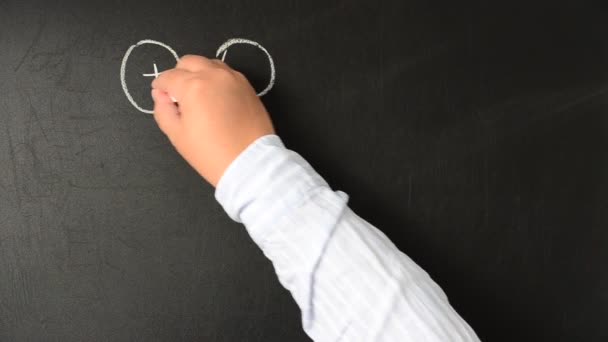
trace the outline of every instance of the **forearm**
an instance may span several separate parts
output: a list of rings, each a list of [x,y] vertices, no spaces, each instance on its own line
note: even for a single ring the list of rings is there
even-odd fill
[[[290,291],[301,309],[304,328],[312,338],[319,341],[393,340],[477,341],[475,334],[452,308],[443,292],[429,276],[395,246],[384,234],[348,209],[346,193],[332,191],[326,182],[297,154],[284,148],[277,136],[266,136],[259,139],[240,155],[227,170],[218,185],[216,196],[233,219],[243,223],[254,240],[273,263],[280,281]]]

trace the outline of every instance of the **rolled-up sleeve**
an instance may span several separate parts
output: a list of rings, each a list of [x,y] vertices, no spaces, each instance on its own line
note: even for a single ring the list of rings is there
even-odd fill
[[[358,216],[347,206],[348,196],[340,191],[333,191],[329,186],[300,155],[286,148],[277,135],[267,135],[256,140],[232,162],[217,185],[216,198],[233,220],[243,223],[251,237],[273,264],[281,284],[289,290],[302,312],[302,324],[307,334],[316,341],[479,341],[474,332],[452,307],[443,291],[424,271],[402,252],[379,230]]]

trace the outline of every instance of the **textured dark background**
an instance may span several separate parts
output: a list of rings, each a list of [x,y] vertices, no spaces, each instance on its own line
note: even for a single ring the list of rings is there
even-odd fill
[[[227,38],[242,37],[260,41],[276,59],[278,85],[264,99],[286,144],[306,157],[334,187],[350,194],[353,209],[385,232],[444,288],[455,307],[485,341],[607,341],[608,337],[608,13],[605,2],[490,5],[482,1],[238,1],[86,1],[0,1],[0,341],[306,341],[296,304],[277,281],[272,268],[241,226],[230,221],[213,199],[213,191],[180,159],[148,115],[137,112],[126,100],[119,83],[120,60],[128,47],[143,38],[162,40],[180,52],[211,56]],[[253,49],[234,47],[228,58],[262,87],[269,71],[263,57]],[[140,51],[143,55],[130,61],[131,90],[143,101],[149,89],[136,74],[151,71],[151,58],[160,58],[157,51]]]

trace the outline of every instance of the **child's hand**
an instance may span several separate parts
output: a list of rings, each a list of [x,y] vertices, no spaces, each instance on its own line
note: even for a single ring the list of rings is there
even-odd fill
[[[218,60],[210,60],[203,57],[190,55],[180,59],[175,68],[164,72],[152,82],[152,96],[155,102],[154,116],[160,128],[168,137],[177,150],[196,171],[214,186],[216,186],[227,167],[245,148],[259,137],[275,133],[268,114],[252,87],[244,76]],[[179,106],[172,101],[171,96],[177,100]]]

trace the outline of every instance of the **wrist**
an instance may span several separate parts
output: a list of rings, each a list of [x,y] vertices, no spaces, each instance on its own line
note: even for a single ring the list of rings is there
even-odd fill
[[[287,211],[297,205],[315,188],[328,185],[300,155],[286,148],[278,136],[271,134],[259,138],[247,147],[228,167],[220,179],[217,185],[215,196],[218,201],[233,220],[244,223],[249,228],[259,221],[261,216],[270,217],[277,217],[267,211],[271,208],[278,213]],[[265,233],[249,231],[255,240]],[[264,225],[257,224],[254,226],[263,227]]]

